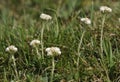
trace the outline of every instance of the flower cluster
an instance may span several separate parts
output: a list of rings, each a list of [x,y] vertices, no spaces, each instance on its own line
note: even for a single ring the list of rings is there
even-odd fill
[[[87,25],[91,24],[91,20],[88,18],[81,18],[80,20],[86,24],[89,24]]]
[[[52,18],[50,15],[42,13],[40,16],[41,19],[46,20],[51,20]]]
[[[6,49],[6,52],[13,53],[17,52],[18,51],[17,47],[14,46],[14,45],[10,45],[12,46],[8,46]]]
[[[39,45],[40,45],[40,41],[38,40],[32,40],[30,43],[31,46],[36,47]]]
[[[61,53],[60,48],[56,47],[48,47],[50,48],[46,48],[47,55],[50,56],[54,56],[61,55]]]
[[[112,12],[112,9],[106,6],[101,6],[100,9],[100,11],[104,13],[105,12]]]

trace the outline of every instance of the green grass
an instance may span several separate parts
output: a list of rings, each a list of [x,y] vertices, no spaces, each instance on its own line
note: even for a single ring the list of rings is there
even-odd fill
[[[92,3],[93,5],[86,3],[86,7],[84,7],[85,3],[78,1],[80,0],[75,0],[75,2],[67,0],[61,0],[57,1],[51,0],[26,0],[26,2],[20,0],[17,2],[16,0],[12,0],[7,3],[1,0],[0,9],[0,82],[20,81],[21,82],[50,82],[51,77],[52,63],[52,58],[47,56],[45,49],[48,47],[56,46],[60,48],[62,53],[60,56],[55,57],[55,66],[53,78],[53,82],[119,82],[120,78],[120,23],[117,18],[120,18],[120,4],[119,0],[113,3],[112,1],[108,0],[108,2],[101,2],[96,0],[96,2]],[[13,64],[10,59],[10,54],[5,51],[6,47],[11,46],[9,45],[14,45],[18,48],[18,52],[14,54],[16,61],[16,68],[15,70]],[[39,54],[44,55],[44,59],[38,59],[36,51],[34,48],[30,46],[30,42],[34,39],[39,39],[42,43],[38,48]],[[99,11],[99,7],[102,5],[109,5],[113,10],[113,12],[104,14]],[[52,15],[53,19],[49,21],[42,20],[39,16],[42,12]],[[80,21],[80,17],[89,17],[92,21],[92,25],[87,25]],[[15,71],[17,70],[18,75],[18,79],[17,79]]]

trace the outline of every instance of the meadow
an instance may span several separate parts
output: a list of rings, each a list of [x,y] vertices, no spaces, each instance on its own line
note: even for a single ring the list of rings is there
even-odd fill
[[[120,82],[120,0],[61,0],[1,0],[0,3],[0,82]],[[100,10],[100,6],[106,6],[110,9],[106,10]],[[45,16],[41,16],[41,14],[45,14]],[[11,44],[12,48],[10,49]],[[83,18],[88,18],[86,19]]]

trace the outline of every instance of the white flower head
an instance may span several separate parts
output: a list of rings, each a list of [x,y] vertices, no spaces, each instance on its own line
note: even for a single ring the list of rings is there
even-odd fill
[[[100,11],[104,13],[105,12],[112,12],[112,9],[106,6],[101,6],[100,9]]]
[[[39,45],[40,45],[40,41],[38,40],[32,40],[30,43],[31,46],[36,47]]]
[[[42,13],[40,16],[41,19],[46,20],[51,20],[52,18],[50,15]]]
[[[13,53],[17,52],[18,51],[17,47],[14,46],[14,45],[10,45],[12,46],[8,46],[6,49],[6,52]]]
[[[48,47],[50,48],[46,48],[47,55],[50,56],[54,56],[61,55],[61,53],[60,48],[56,47]]]
[[[87,25],[91,24],[91,20],[88,18],[81,18],[80,20],[86,24],[89,24]]]

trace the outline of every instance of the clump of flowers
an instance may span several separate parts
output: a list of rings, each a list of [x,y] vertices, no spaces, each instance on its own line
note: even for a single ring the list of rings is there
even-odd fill
[[[80,20],[86,24],[89,24],[87,25],[91,24],[91,20],[88,18],[81,18]]]
[[[18,51],[17,47],[14,46],[14,45],[10,45],[12,46],[8,46],[6,49],[6,52],[13,53],[17,52]]]
[[[50,48],[46,48],[47,55],[50,56],[54,56],[61,55],[61,53],[60,48],[56,47],[48,47]]]
[[[100,9],[100,11],[104,13],[105,12],[112,12],[112,9],[106,6],[101,6]]]
[[[36,47],[39,45],[40,45],[40,41],[38,40],[32,40],[30,43],[31,46]]]
[[[42,13],[40,16],[41,19],[46,20],[51,20],[52,18],[50,15]]]

